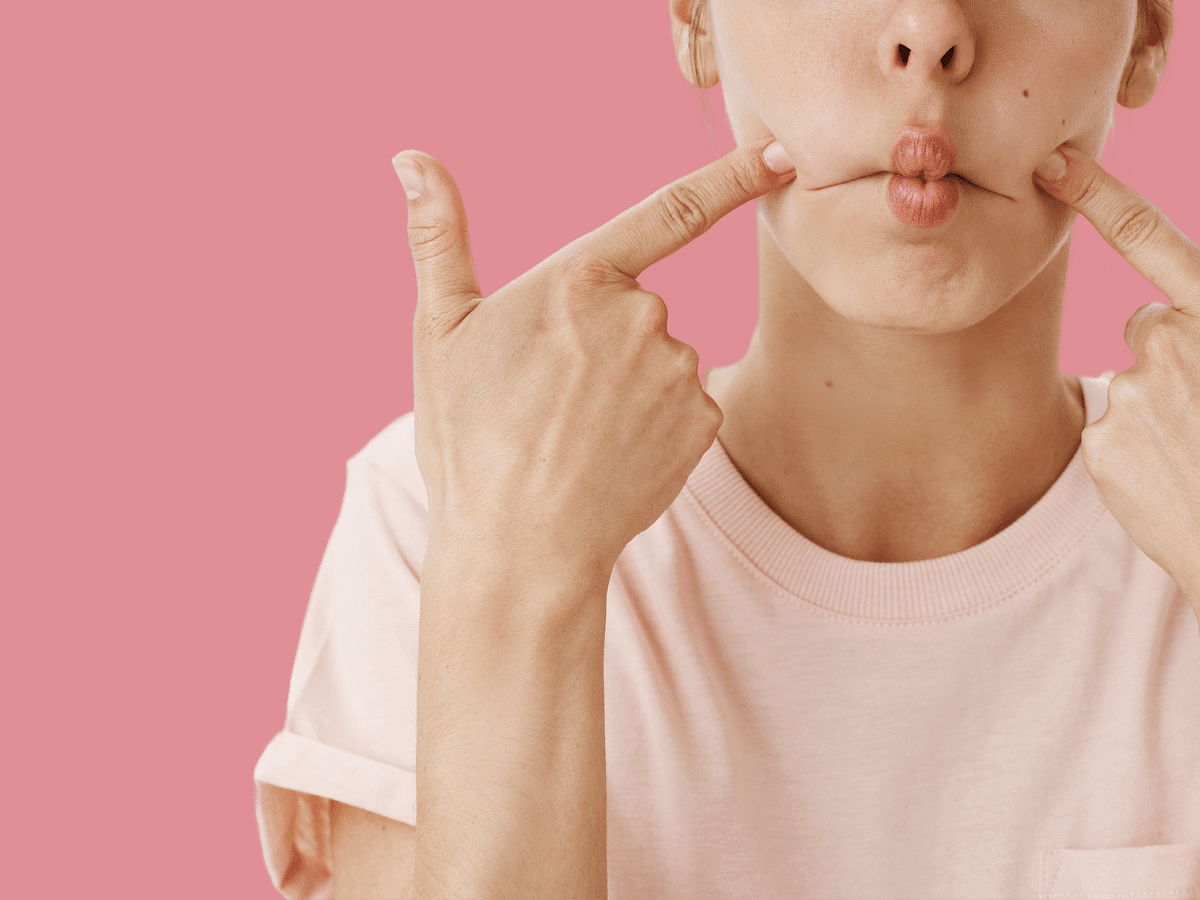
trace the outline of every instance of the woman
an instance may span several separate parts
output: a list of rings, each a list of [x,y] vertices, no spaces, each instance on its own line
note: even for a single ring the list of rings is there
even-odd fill
[[[350,462],[345,504],[317,578],[293,677],[287,726],[259,761],[260,821],[271,874],[288,896],[785,897],[1195,896],[1200,889],[1200,425],[1200,253],[1157,212],[1096,166],[1115,106],[1148,103],[1163,73],[1173,20],[1169,0],[797,0],[669,0],[680,69],[698,87],[721,82],[738,149],[570,245],[487,299],[475,279],[462,203],[450,174],[429,155],[398,155],[419,287],[414,333],[414,413],[401,417]],[[667,334],[662,300],[637,286],[638,275],[750,199],[759,199],[760,321],[742,362],[696,380],[697,354]],[[1139,309],[1126,333],[1139,364],[1116,378],[1064,378],[1056,365],[1070,226],[1079,210],[1177,304]]]

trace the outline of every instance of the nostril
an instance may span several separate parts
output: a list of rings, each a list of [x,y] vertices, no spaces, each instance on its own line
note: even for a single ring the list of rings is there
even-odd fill
[[[952,65],[956,48],[952,46],[940,59],[942,69],[948,69]]]
[[[902,44],[898,45],[898,58],[901,66],[906,67],[911,53],[910,48]]]

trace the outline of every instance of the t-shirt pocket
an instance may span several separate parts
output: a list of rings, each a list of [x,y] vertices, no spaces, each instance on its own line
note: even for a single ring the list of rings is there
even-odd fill
[[[1172,844],[1166,845],[1096,849],[1052,849],[1043,852],[1039,887],[1039,900],[1141,900],[1200,900],[1200,844]]]

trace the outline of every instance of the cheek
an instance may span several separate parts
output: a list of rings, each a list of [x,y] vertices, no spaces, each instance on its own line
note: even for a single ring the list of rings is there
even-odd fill
[[[813,188],[846,179],[847,172],[873,165],[881,113],[864,97],[862,87],[877,78],[868,28],[853,28],[848,16],[830,23],[828,14],[817,21],[798,16],[794,5],[753,3],[738,9],[736,17],[718,23],[718,57],[726,112],[738,145],[771,135],[780,139],[796,163],[798,182]]]
[[[1049,152],[1066,141],[1097,158],[1102,150],[1126,57],[1120,50],[1132,37],[1132,20],[1123,19],[1124,0],[1031,0],[1022,20],[996,21],[975,75],[946,105],[946,121],[957,142],[962,175],[1011,199],[966,188],[956,218],[944,228],[918,235],[899,227],[886,208],[884,177],[844,186],[838,182],[886,167],[886,149],[903,123],[893,98],[880,88],[871,28],[850,23],[850,14],[838,25],[802,22],[804,5],[750,2],[717,27],[725,46],[719,49],[727,112],[738,144],[770,135],[780,138],[797,164],[798,176],[793,186],[759,200],[759,216],[786,261],[835,311],[849,319],[891,329],[932,333],[963,329],[993,313],[1040,277],[1047,285],[1059,267],[1047,268],[1066,243],[1073,214],[1035,187],[1031,172]],[[1081,13],[1082,3],[1112,7],[1113,16]],[[803,189],[837,185],[815,194]]]
[[[886,144],[904,123],[893,97],[880,88],[876,43],[878,24],[870,21],[871,7],[856,7],[839,16],[807,14],[804,4],[749,2],[728,10],[720,3],[715,33],[727,115],[738,144],[770,136],[781,139],[797,166],[797,182],[818,188],[886,165]],[[1136,5],[1130,0],[1061,0],[1055,3],[1038,3],[1022,15],[990,20],[981,38],[988,50],[980,53],[974,78],[946,105],[946,119],[958,143],[960,160],[977,174],[987,173],[980,183],[1011,196],[1029,196],[1032,169],[1054,148],[1065,141],[1097,157],[1111,128],[1112,111],[1132,34]],[[1106,7],[1104,12],[1082,15],[1077,3]]]
[[[1126,56],[1118,50],[1125,38],[1120,27],[1084,29],[1077,21],[1072,25],[1060,11],[1057,20],[1047,13],[1023,29],[1013,29],[1003,42],[995,44],[994,53],[1008,61],[980,73],[981,77],[958,107],[957,114],[964,139],[960,160],[969,160],[981,183],[1024,202],[1039,195],[1031,173],[1050,152],[1065,142],[1098,159],[1111,127],[1113,109]]]
[[[1032,154],[1038,157],[1030,166],[1031,170],[1049,150],[1066,142],[1098,158],[1111,127],[1113,111],[1132,36],[1133,18],[1114,8],[1112,15],[1045,14],[1046,18],[1036,23],[1035,30],[1009,48],[1014,64],[1006,70],[1005,93],[1019,100],[1009,112],[1013,121],[995,121],[996,134],[1008,135],[1013,157],[1025,165]],[[1087,0],[1105,6],[1107,0]]]

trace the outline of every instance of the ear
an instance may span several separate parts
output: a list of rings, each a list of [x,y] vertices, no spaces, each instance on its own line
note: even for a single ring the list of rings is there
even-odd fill
[[[1127,108],[1136,108],[1147,104],[1156,91],[1165,69],[1168,45],[1173,34],[1173,0],[1139,0],[1138,23],[1130,56],[1123,74],[1117,100],[1119,104]]]
[[[710,0],[703,2],[704,9],[696,29],[692,28],[692,15],[695,7],[700,5],[701,0],[669,0],[669,4],[674,44],[680,67],[687,81],[695,87],[708,88],[715,86],[719,80],[710,30],[704,27],[711,20],[707,13]],[[696,31],[696,47],[692,47],[691,34]],[[698,66],[698,71],[694,71],[693,65]]]

